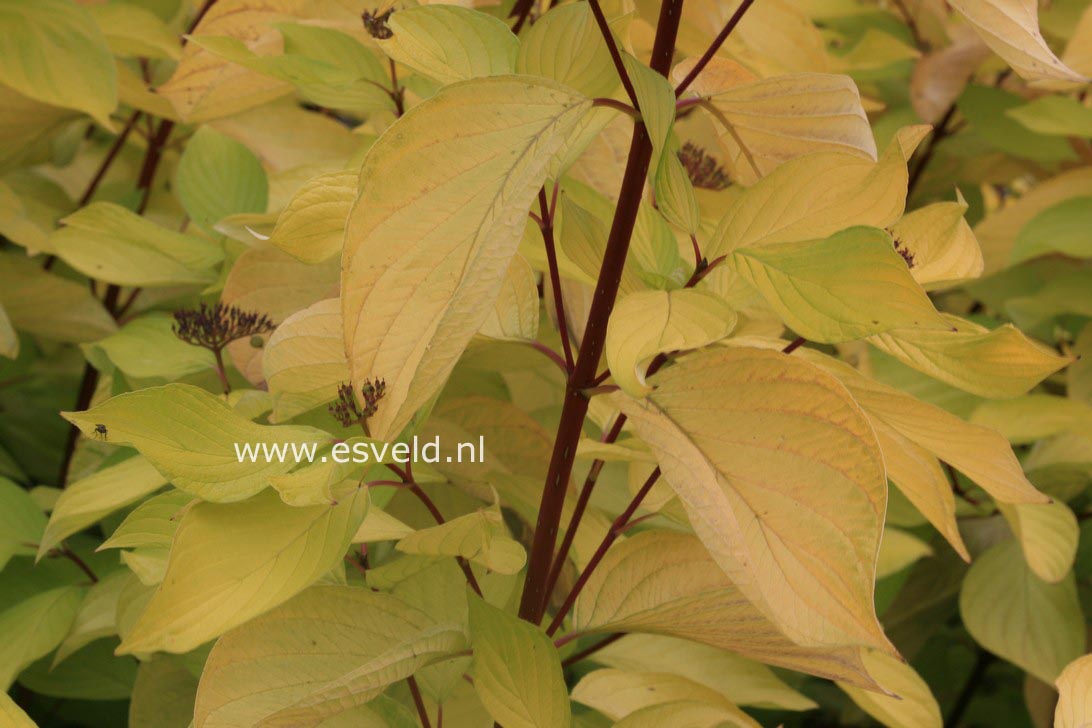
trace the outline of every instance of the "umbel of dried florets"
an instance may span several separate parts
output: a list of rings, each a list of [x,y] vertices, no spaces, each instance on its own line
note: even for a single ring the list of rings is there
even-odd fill
[[[693,185],[699,188],[713,190],[721,190],[726,188],[732,183],[726,171],[718,165],[717,160],[706,154],[703,149],[690,142],[686,142],[678,152],[678,156],[684,167]]]
[[[351,384],[341,384],[338,388],[338,399],[328,407],[330,412],[345,428],[363,423],[377,411],[379,402],[385,394],[385,380],[379,379],[374,381],[366,379],[361,388],[361,395],[363,402],[363,407],[358,403]]]
[[[273,331],[275,327],[273,321],[266,315],[242,310],[236,307],[217,303],[213,306],[203,303],[197,309],[181,309],[173,313],[175,322],[171,329],[178,338],[192,345],[199,346],[216,352],[222,350],[227,344],[239,339],[253,337]]]
[[[378,39],[388,39],[394,36],[387,23],[393,11],[393,7],[382,13],[377,13],[370,11],[365,11],[362,16],[363,23],[366,29],[371,36]]]

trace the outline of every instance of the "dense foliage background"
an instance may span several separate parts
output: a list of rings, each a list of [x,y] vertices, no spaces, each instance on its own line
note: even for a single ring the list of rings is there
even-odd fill
[[[376,4],[357,0],[0,0],[0,666],[2,726],[607,726],[1080,726],[1092,723],[1092,658],[1084,657],[1092,595],[1092,408],[1092,7],[1087,0],[610,0]],[[485,462],[239,462],[234,443],[383,444],[414,438],[485,443]]]

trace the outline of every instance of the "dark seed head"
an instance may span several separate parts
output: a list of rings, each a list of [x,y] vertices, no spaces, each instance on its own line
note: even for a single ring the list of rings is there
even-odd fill
[[[363,408],[357,401],[351,384],[345,383],[338,386],[337,400],[328,407],[331,414],[345,427],[351,426],[363,423],[377,411],[379,402],[385,394],[385,380],[379,379],[374,381],[367,379],[361,387],[361,396],[363,400]]]
[[[217,352],[233,341],[251,336],[252,341],[261,334],[268,333],[274,329],[274,323],[267,315],[244,311],[234,306],[229,306],[219,303],[211,306],[203,302],[198,308],[177,310],[173,314],[175,322],[171,329],[178,338],[192,345],[199,346]]]
[[[366,11],[362,14],[362,18],[365,28],[372,37],[379,39],[388,39],[394,36],[387,23],[393,11],[393,7],[382,13],[377,13],[370,11]]]

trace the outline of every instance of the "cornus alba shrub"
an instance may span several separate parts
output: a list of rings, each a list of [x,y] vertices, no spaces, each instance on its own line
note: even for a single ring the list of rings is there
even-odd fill
[[[1084,525],[1092,465],[1092,105],[1092,5],[1080,0],[808,0],[624,0],[376,5],[364,0],[0,0],[0,671],[3,726],[645,727],[782,726],[1086,726],[1092,719],[1092,658],[1084,656],[1092,558]],[[238,447],[303,446],[311,452],[241,458]],[[398,459],[416,440],[440,443],[440,458]],[[355,447],[379,454],[365,462],[333,457]]]

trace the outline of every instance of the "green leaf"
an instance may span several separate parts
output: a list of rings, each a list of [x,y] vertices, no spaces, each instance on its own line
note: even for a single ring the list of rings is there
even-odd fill
[[[452,5],[423,5],[395,11],[387,23],[394,36],[377,41],[380,48],[394,60],[444,84],[481,77],[514,73],[519,41],[501,20],[479,11]]]
[[[137,663],[130,659],[115,657],[114,652],[117,639],[97,641],[78,651],[59,664],[51,666],[48,659],[39,660],[23,671],[18,678],[19,684],[38,694],[65,699],[105,701],[110,700],[125,700],[129,698],[137,672]]]
[[[1008,116],[1007,111],[1021,106],[1022,100],[1017,96],[1004,90],[978,85],[970,85],[958,100],[958,109],[971,125],[973,132],[997,149],[1018,158],[1031,160],[1042,163],[1051,163],[1075,158],[1075,153],[1064,139],[1030,132],[1025,126]]]
[[[107,467],[68,485],[61,494],[54,506],[38,549],[37,559],[40,560],[51,549],[69,536],[97,522],[105,516],[157,490],[166,484],[167,480],[146,458],[136,456]]]
[[[213,267],[223,259],[223,253],[219,246],[207,240],[171,231],[114,203],[95,201],[61,220],[64,226],[50,237],[50,243],[57,255],[74,268],[90,277],[120,285],[155,287],[211,283],[216,277]]]
[[[268,613],[224,635],[215,645],[202,674],[194,715],[194,728],[318,725],[323,719],[373,700],[387,686],[407,677],[428,663],[465,648],[466,641],[461,629],[440,621],[395,596],[365,589],[340,586],[315,586]],[[346,725],[372,726],[362,721]]]
[[[979,644],[1047,683],[1053,683],[1064,667],[1084,652],[1086,628],[1072,573],[1056,585],[1041,581],[1026,565],[1017,542],[1009,540],[995,546],[976,559],[964,580],[959,599],[960,611],[964,625]]]
[[[112,127],[109,117],[117,105],[118,93],[114,62],[109,49],[92,16],[85,7],[66,0],[42,0],[28,3],[21,0],[1,0],[0,9],[0,82],[32,98],[52,105],[86,112],[102,125]]]
[[[122,569],[104,576],[87,590],[71,628],[58,648],[53,660],[53,666],[61,663],[71,655],[92,642],[118,633],[117,616],[119,599],[123,590],[132,582],[134,576]]]
[[[619,79],[606,44],[588,4],[573,3],[554,7],[532,24],[521,40],[516,66],[516,73],[540,76],[551,78],[590,97],[610,96],[612,91],[619,86]]]
[[[12,253],[0,254],[0,300],[14,328],[54,340],[77,343],[97,340],[117,330],[116,324],[99,300],[91,295],[88,286],[44,271],[37,261]]]
[[[1092,213],[1092,195],[1065,200],[1041,212],[1024,225],[1018,233],[1010,255],[1012,265],[1035,257],[1057,253],[1080,259],[1092,258],[1092,243],[1087,232],[1088,222]]]
[[[192,724],[194,703],[199,681],[176,656],[160,654],[140,663],[130,700],[129,717],[129,728],[187,728]]]
[[[473,596],[469,596],[469,612],[471,639],[474,657],[472,670],[475,690],[492,717],[507,728],[565,728],[573,722],[558,652],[541,628],[502,611]]]
[[[23,668],[52,651],[63,640],[75,618],[81,602],[83,590],[76,586],[66,586],[48,590],[26,599],[0,613],[0,633],[6,636],[0,647],[0,687],[6,691]]]
[[[35,549],[27,544],[37,543],[42,536],[47,519],[26,490],[5,477],[0,476],[0,571],[12,556],[32,555]]]
[[[516,574],[522,569],[527,557],[521,544],[511,538],[505,525],[498,504],[492,507],[454,518],[436,526],[416,531],[400,539],[395,547],[401,552],[428,556],[452,556],[461,557],[484,566],[488,570],[504,574]]]
[[[297,452],[291,446],[312,446],[331,439],[327,433],[310,427],[292,426],[266,426],[254,423],[231,410],[219,397],[192,385],[169,384],[118,395],[87,411],[62,413],[64,417],[81,429],[89,437],[95,437],[95,427],[105,425],[107,442],[133,446],[176,487],[206,500],[229,502],[247,498],[266,487],[269,476],[288,472],[296,466]],[[262,451],[252,451],[248,458],[242,449],[246,444],[259,448],[263,445],[285,448],[267,459]],[[209,437],[210,428],[215,428],[216,437]]]
[[[1081,104],[1077,99],[1064,96],[1046,95],[1020,106],[1008,109],[1005,113],[1032,131],[1041,134],[1067,136],[1082,138],[1092,137],[1092,109]]]
[[[104,36],[111,52],[116,56],[158,59],[178,59],[181,55],[181,44],[178,34],[171,31],[165,23],[152,12],[137,5],[125,1],[91,5],[86,8]]]
[[[762,245],[736,249],[729,260],[735,270],[758,290],[791,329],[808,340],[826,343],[849,341],[897,328],[949,329],[921,287],[912,277],[906,263],[895,250],[890,236],[883,230],[867,227],[852,227],[821,240]]]
[[[119,649],[119,653],[140,653],[156,651],[187,652],[230,629],[285,602],[324,575],[340,561],[364,516],[366,500],[357,489],[345,494],[338,505],[295,508],[283,504],[274,492],[266,491],[249,500],[232,504],[197,503],[184,514],[172,544],[166,575]]]
[[[1045,582],[1057,583],[1063,580],[1072,569],[1079,543],[1080,531],[1077,519],[1069,507],[1056,501],[1048,504],[1021,505],[998,503],[998,507],[1020,544],[1028,566],[1034,574]]]
[[[346,346],[353,381],[358,384],[365,378],[383,378],[388,390],[369,426],[373,435],[382,439],[395,437],[419,410],[438,392],[473,335],[485,321],[524,231],[525,214],[545,178],[547,166],[590,106],[590,101],[547,81],[520,77],[495,77],[445,88],[397,121],[370,150],[361,169],[362,191],[349,218],[342,264],[342,296]],[[447,6],[427,6],[420,10],[443,9]]]
[[[115,368],[132,379],[145,380],[173,381],[195,373],[211,371],[215,366],[215,359],[211,351],[182,342],[173,332],[174,320],[168,315],[153,312],[130,320],[117,332],[92,344],[81,345],[86,357],[100,370],[108,372]]]
[[[142,503],[130,512],[107,540],[99,546],[97,550],[113,548],[134,548],[152,546],[169,547],[172,541],[184,508],[194,500],[193,496],[183,491],[172,490],[153,497]]]
[[[216,223],[232,214],[266,212],[268,185],[265,173],[258,158],[243,144],[204,125],[189,140],[178,164],[176,182],[178,198],[192,220],[209,232],[213,232]]]

